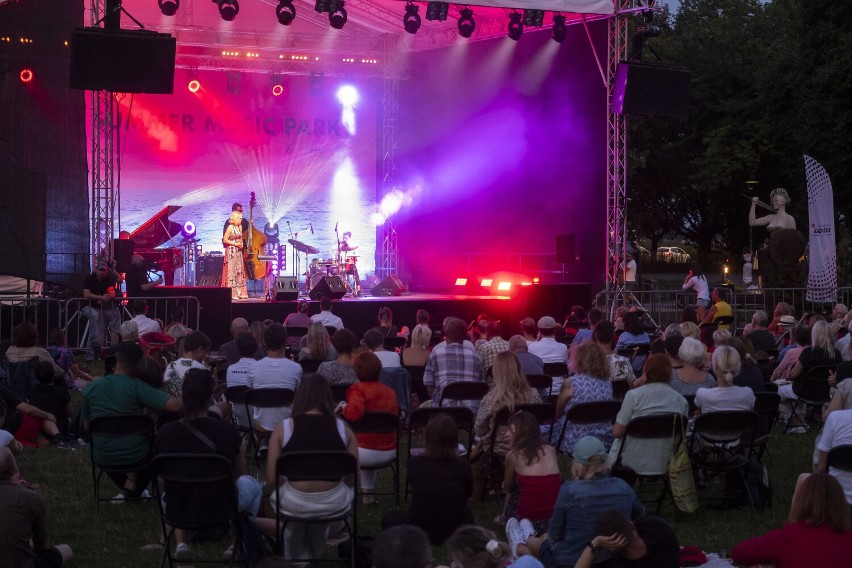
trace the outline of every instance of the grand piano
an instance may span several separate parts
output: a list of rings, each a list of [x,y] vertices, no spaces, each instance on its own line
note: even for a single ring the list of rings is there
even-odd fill
[[[181,248],[177,247],[157,248],[164,244],[170,242],[181,233],[182,225],[169,219],[170,215],[177,211],[181,206],[168,205],[144,223],[130,234],[130,240],[134,242],[134,254],[139,254],[144,258],[146,266],[150,269],[162,271],[164,275],[165,284],[169,286],[174,285],[174,274],[176,269],[183,266],[183,252]]]

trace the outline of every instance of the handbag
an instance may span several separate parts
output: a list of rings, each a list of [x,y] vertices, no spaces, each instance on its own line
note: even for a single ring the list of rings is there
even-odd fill
[[[686,436],[681,421],[681,435],[679,443],[670,456],[668,472],[671,492],[676,506],[679,510],[688,513],[695,512],[699,506],[693,473],[686,445]],[[673,424],[672,444],[674,444],[677,432],[677,417],[674,417]]]

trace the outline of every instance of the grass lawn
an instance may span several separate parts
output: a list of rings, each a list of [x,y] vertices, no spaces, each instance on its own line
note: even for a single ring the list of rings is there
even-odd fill
[[[156,506],[152,504],[127,504],[119,506],[103,503],[97,515],[94,509],[91,472],[88,452],[67,450],[51,447],[41,450],[26,449],[17,459],[23,478],[39,486],[46,503],[51,544],[68,543],[75,552],[75,565],[90,568],[148,567],[158,565],[161,552],[142,551],[141,546],[158,541],[159,521]],[[748,509],[715,511],[703,507],[693,515],[677,514],[670,503],[662,514],[673,524],[681,544],[697,545],[709,552],[730,552],[733,546],[742,540],[781,526],[786,518],[796,479],[799,473],[809,470],[815,434],[781,436],[779,430],[768,446],[773,459],[767,460],[774,488],[774,503],[770,510],[753,514]],[[375,533],[383,511],[392,506],[390,498],[384,498],[384,504],[359,507],[359,533],[364,534]],[[491,519],[500,512],[494,501],[472,505],[478,524],[497,530],[499,539],[505,540],[501,527],[495,527]],[[102,481],[104,495],[115,494],[118,490],[105,475]],[[434,554],[437,561],[447,561],[445,547],[436,547]],[[389,472],[379,472],[379,485],[389,486]]]

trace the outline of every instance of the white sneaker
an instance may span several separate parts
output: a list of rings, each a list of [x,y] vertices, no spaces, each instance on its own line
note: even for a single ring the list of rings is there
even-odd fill
[[[111,504],[116,505],[121,505],[125,503],[126,499],[126,497],[124,491],[121,491],[113,497],[111,501]]]
[[[514,557],[517,557],[517,547],[521,544],[526,544],[526,539],[517,519],[513,517],[507,521],[505,529],[510,549]]]
[[[175,548],[174,558],[179,561],[191,561],[194,555],[191,547],[186,543],[178,543]]]
[[[803,426],[797,426],[799,427],[794,427],[788,428],[786,433],[789,434],[807,434],[807,428]]]
[[[530,520],[526,519],[521,519],[519,523],[520,530],[523,532],[524,542],[528,542],[531,536],[538,536]]]

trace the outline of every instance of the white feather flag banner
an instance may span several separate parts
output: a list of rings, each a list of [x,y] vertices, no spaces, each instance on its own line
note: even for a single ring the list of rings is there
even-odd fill
[[[806,300],[813,302],[832,302],[836,300],[837,292],[837,269],[834,214],[832,185],[829,176],[820,163],[804,154],[808,193],[809,228],[809,267]]]

